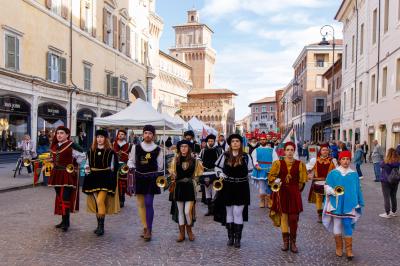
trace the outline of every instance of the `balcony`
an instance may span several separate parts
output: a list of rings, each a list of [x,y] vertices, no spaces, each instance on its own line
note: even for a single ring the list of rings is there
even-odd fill
[[[291,97],[292,103],[296,103],[301,101],[303,97],[303,95],[302,90],[297,90],[295,91],[294,91]]]
[[[328,123],[330,122],[331,116],[331,112],[328,112],[324,114],[321,117],[321,122]],[[335,109],[333,112],[333,121],[336,122],[340,121],[340,109]]]

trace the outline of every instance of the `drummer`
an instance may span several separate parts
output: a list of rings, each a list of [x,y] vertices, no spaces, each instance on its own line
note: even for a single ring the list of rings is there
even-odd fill
[[[308,172],[309,176],[312,181],[311,185],[308,199],[309,203],[314,203],[316,206],[318,217],[318,222],[322,223],[323,200],[324,194],[324,189],[325,181],[327,176],[330,171],[336,168],[337,164],[336,159],[329,156],[329,152],[330,152],[328,144],[321,144],[320,147],[319,153],[317,154],[317,158],[311,158],[310,162],[306,165]]]
[[[210,133],[205,139],[207,144],[201,151],[199,156],[203,163],[204,171],[203,175],[200,179],[200,184],[204,187],[205,191],[206,203],[208,207],[208,210],[205,216],[213,215],[213,200],[215,196],[215,190],[212,189],[212,184],[216,177],[215,170],[214,172],[215,163],[219,157],[222,153],[222,149],[215,144],[216,136]]]

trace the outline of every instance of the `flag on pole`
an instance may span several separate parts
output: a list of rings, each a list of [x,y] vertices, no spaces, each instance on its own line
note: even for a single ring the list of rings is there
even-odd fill
[[[285,136],[280,143],[277,148],[276,151],[278,155],[281,159],[284,157],[284,145],[285,143],[290,141],[294,143],[295,143],[296,148],[295,146],[296,151],[294,155],[294,158],[298,160],[299,158],[297,150],[298,146],[298,143],[295,131],[293,127]]]
[[[207,131],[203,126],[202,131],[202,139],[204,139],[208,136],[208,132]]]

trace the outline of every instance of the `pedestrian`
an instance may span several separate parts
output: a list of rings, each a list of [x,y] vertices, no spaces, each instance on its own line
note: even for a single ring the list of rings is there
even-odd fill
[[[326,180],[325,190],[326,196],[323,217],[323,224],[329,232],[333,232],[336,245],[336,255],[341,257],[343,253],[343,235],[344,237],[346,255],[348,260],[352,260],[353,256],[352,247],[352,238],[354,227],[362,212],[361,210],[364,206],[364,201],[359,179],[357,173],[350,168],[351,158],[351,151],[344,151],[339,154],[339,160],[340,166],[329,173]]]
[[[56,192],[55,209],[54,214],[63,216],[60,224],[56,225],[56,228],[59,228],[66,232],[70,225],[70,213],[73,213],[79,210],[79,186],[77,172],[78,166],[86,159],[86,155],[80,146],[74,143],[70,138],[70,130],[64,126],[60,126],[56,129],[50,149],[52,156],[52,161],[54,166],[48,181],[48,186],[54,187]]]
[[[398,144],[396,150],[397,153],[400,157],[400,144]]]
[[[249,172],[253,170],[253,162],[249,155],[243,151],[243,138],[238,134],[231,134],[227,141],[229,147],[228,151],[224,152],[218,159],[216,163],[216,169],[218,177],[222,179],[222,189],[217,193],[217,197],[215,202],[214,219],[227,227],[228,239],[227,245],[240,248],[242,235],[243,225],[245,221],[248,221],[248,207],[250,204],[250,191],[248,179]]]
[[[22,141],[18,144],[18,150],[19,148],[22,152],[22,159],[31,161],[31,160],[36,158],[38,156],[37,155],[35,147],[35,143],[33,142],[28,134],[25,134]],[[32,173],[32,167],[31,162],[28,166],[27,164],[26,167],[29,175],[30,174]]]
[[[303,155],[303,144],[300,143],[302,142],[298,142],[297,146],[298,152],[298,156],[300,159]]]
[[[226,142],[225,137],[223,134],[220,134],[218,137],[217,145],[221,148],[224,152],[228,150],[229,146],[230,145]]]
[[[191,143],[186,140],[182,140],[176,144],[178,150],[177,155],[173,159],[170,165],[169,170],[171,177],[172,184],[170,188],[170,199],[172,202],[171,211],[172,219],[179,224],[179,234],[177,242],[181,242],[185,240],[185,227],[189,240],[190,241],[194,241],[195,237],[192,231],[192,228],[196,219],[195,203],[196,201],[196,179],[203,174],[203,166],[200,160],[196,160],[191,151]]]
[[[95,138],[91,147],[87,153],[87,158],[85,166],[85,171],[86,175],[82,189],[83,193],[87,194],[87,208],[88,212],[95,213],[97,220],[97,227],[93,232],[98,236],[103,236],[105,231],[104,228],[105,218],[106,214],[115,214],[120,211],[119,198],[116,194],[117,188],[118,159],[112,148],[112,146],[109,140],[107,131],[101,129],[96,131]]]
[[[308,178],[307,175],[306,167],[303,162],[295,159],[294,157],[296,146],[293,142],[286,142],[284,146],[285,154],[285,159],[275,161],[272,166],[268,178],[270,186],[276,186],[277,188],[272,188],[272,206],[269,215],[275,226],[280,227],[282,232],[283,242],[282,251],[287,251],[290,249],[294,253],[299,253],[296,244],[298,223],[300,214],[303,210],[301,195]]]
[[[250,156],[254,150],[259,147],[259,144],[257,139],[255,135],[256,134],[251,134],[251,138],[249,143],[246,145],[248,145],[248,149]]]
[[[338,147],[335,141],[334,140],[330,146],[331,153],[331,157],[336,159],[337,161],[338,159]]]
[[[363,154],[363,155],[365,163],[367,163],[367,156],[369,149],[369,147],[366,141],[365,140],[362,146]]]
[[[364,155],[364,151],[363,151],[361,143],[356,145],[356,150],[354,158],[354,165],[355,163],[357,173],[359,177],[359,179],[363,179],[363,175],[361,170],[361,166],[363,162]]]
[[[381,168],[380,165],[383,160],[384,154],[382,149],[377,140],[374,140],[373,143],[374,145],[371,156],[373,165],[374,165],[375,180],[373,181],[377,182],[381,182],[380,181]]]
[[[159,146],[154,143],[155,135],[155,128],[151,125],[145,125],[143,129],[143,141],[133,147],[129,155],[128,165],[133,175],[129,175],[128,180],[128,184],[133,184],[128,188],[128,192],[136,195],[138,211],[143,227],[143,233],[141,237],[143,237],[145,241],[151,241],[152,235],[152,228],[154,216],[154,208],[153,203],[154,199],[154,195],[161,193],[160,189],[156,184],[156,179],[160,176],[164,174],[163,170],[164,164],[164,157]]]
[[[38,143],[37,150],[37,154],[39,155],[48,151],[49,150],[49,146],[50,144],[49,139],[44,130],[40,130],[39,132]]]
[[[189,130],[184,132],[184,139],[185,139],[191,142],[191,149],[194,154],[199,154],[201,150],[201,146],[197,143],[196,143],[195,139],[195,135],[193,131],[191,130]]]
[[[380,178],[382,189],[383,196],[384,200],[385,213],[379,214],[379,216],[385,218],[389,218],[397,216],[396,212],[397,210],[397,200],[396,196],[399,182],[392,182],[388,178],[392,173],[395,169],[399,170],[400,164],[400,157],[397,153],[395,149],[391,148],[387,151],[387,155],[383,162],[381,162],[380,166],[382,170],[381,173]]]

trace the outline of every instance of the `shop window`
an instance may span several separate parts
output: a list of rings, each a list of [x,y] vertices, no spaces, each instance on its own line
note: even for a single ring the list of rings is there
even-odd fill
[[[18,71],[19,69],[19,57],[20,51],[19,39],[16,35],[6,34],[5,37],[5,67],[12,70]]]

